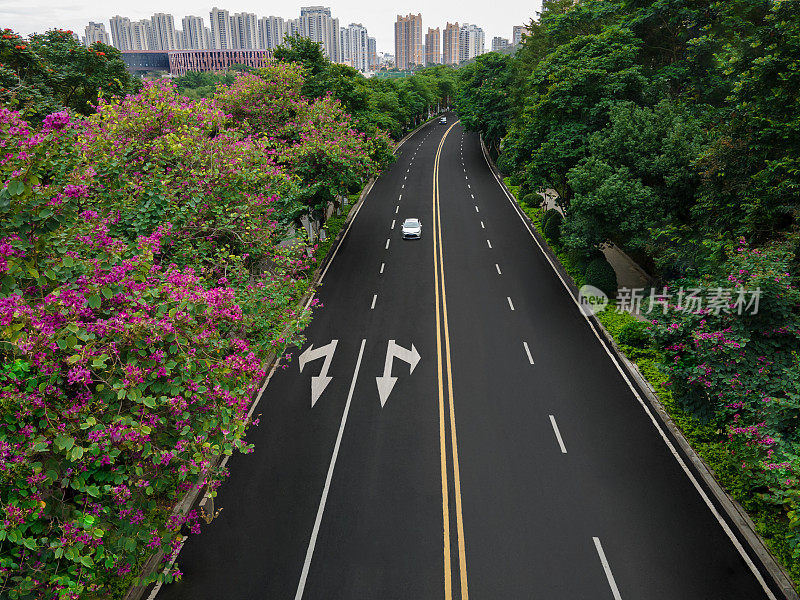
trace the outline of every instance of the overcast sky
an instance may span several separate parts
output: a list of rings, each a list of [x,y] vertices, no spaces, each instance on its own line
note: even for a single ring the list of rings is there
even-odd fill
[[[109,34],[109,18],[117,14],[136,20],[149,17],[156,12],[168,12],[173,14],[178,28],[182,17],[188,14],[202,16],[208,26],[210,8],[216,6],[235,12],[254,12],[260,17],[272,15],[293,18],[298,16],[300,6],[319,4],[331,7],[333,17],[338,17],[342,27],[354,22],[363,24],[376,39],[379,52],[394,52],[393,27],[397,14],[422,13],[423,33],[430,27],[443,27],[446,22],[473,23],[483,28],[486,36],[485,42],[487,50],[491,50],[491,40],[495,35],[511,39],[513,25],[527,23],[541,7],[541,0],[533,0],[530,4],[516,0],[446,0],[433,3],[420,2],[384,4],[359,0],[338,0],[334,2],[258,2],[251,0],[220,0],[215,4],[206,4],[190,0],[119,2],[102,2],[98,0],[0,0],[0,28],[8,27],[24,35],[57,27],[74,30],[82,36],[88,21],[103,21]]]

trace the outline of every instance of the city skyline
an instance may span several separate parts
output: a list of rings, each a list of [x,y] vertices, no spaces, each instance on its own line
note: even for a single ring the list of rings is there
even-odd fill
[[[71,29],[83,37],[85,28],[89,22],[104,23],[107,33],[111,36],[110,21],[115,14],[127,17],[133,22],[151,18],[156,13],[165,13],[173,15],[176,28],[181,29],[184,16],[201,16],[206,27],[210,25],[208,16],[214,6],[227,11],[232,15],[239,13],[255,13],[259,18],[275,15],[287,20],[297,18],[304,3],[267,5],[254,2],[214,2],[202,5],[181,0],[168,4],[150,2],[102,4],[94,0],[78,1],[67,5],[50,0],[39,1],[34,7],[20,0],[9,0],[0,7],[0,23],[24,35],[54,28]],[[476,2],[442,3],[435,6],[422,6],[410,4],[399,4],[392,8],[365,6],[350,0],[324,3],[343,28],[354,22],[363,26],[376,41],[377,52],[394,54],[394,25],[398,14],[422,14],[423,37],[429,27],[443,30],[447,22],[474,23],[483,29],[488,47],[492,38],[498,36],[512,40],[513,26],[527,24],[541,8],[541,0],[536,0],[526,8],[518,3],[501,1],[490,6]]]

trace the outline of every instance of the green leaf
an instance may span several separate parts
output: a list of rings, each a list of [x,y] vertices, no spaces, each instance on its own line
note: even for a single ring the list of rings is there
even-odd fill
[[[63,449],[70,450],[74,445],[75,441],[73,437],[66,435],[58,435],[54,440],[56,447],[63,450]]]
[[[95,294],[94,294],[88,297],[88,303],[89,307],[94,308],[99,308],[101,305],[101,299],[99,295]]]
[[[83,457],[84,451],[83,447],[79,446],[74,446],[76,447],[73,447],[70,454],[71,460],[76,461]]]
[[[8,191],[12,196],[16,196],[21,194],[25,191],[25,186],[23,182],[17,179],[10,181],[7,187]]]

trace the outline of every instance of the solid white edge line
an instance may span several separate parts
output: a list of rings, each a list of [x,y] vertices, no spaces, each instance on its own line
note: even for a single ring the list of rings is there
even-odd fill
[[[528,232],[561,282],[570,298],[576,306],[606,353],[647,415],[671,453],[716,519],[755,577],[770,600],[778,600],[767,584],[762,575],[728,524],[722,517],[671,441],[651,410],[634,386],[627,373],[603,341],[597,329],[582,309],[565,280],[526,222],[519,207],[489,164],[488,157],[482,146],[482,151],[488,168],[503,193]]]
[[[311,562],[329,491],[333,473],[348,415],[355,386],[363,355],[366,339],[362,339],[357,361],[336,439],[330,464],[328,469],[320,502],[308,546],[295,598],[297,600],[302,598]]]
[[[527,357],[531,365],[534,365],[534,361],[531,354],[529,347],[526,341],[523,341],[524,348],[527,355]]]
[[[549,414],[549,418],[561,451],[565,455],[567,452],[565,446],[554,416]],[[533,362],[531,359],[531,365]]]
[[[375,306],[377,298],[377,294],[374,294],[370,308],[372,311],[375,307]]]
[[[507,296],[507,300],[510,308],[513,312],[515,309],[513,303],[510,297],[511,296]]]
[[[615,600],[621,600],[621,596],[614,578],[608,561],[604,552],[600,541],[598,537],[593,537],[593,540],[602,565]]]
[[[383,274],[385,265],[385,263],[381,263],[380,274]]]
[[[501,268],[500,270],[499,264],[495,263],[496,269],[499,275],[502,275]]]
[[[385,248],[386,249],[388,250],[390,244],[390,240],[391,239],[387,238]]]

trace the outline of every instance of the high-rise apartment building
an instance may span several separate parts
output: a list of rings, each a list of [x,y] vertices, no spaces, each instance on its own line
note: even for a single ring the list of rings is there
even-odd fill
[[[529,33],[529,29],[526,26],[518,25],[513,27],[512,35],[512,39],[511,41],[513,45],[518,45],[521,43],[523,35],[527,35]]]
[[[234,14],[231,18],[231,31],[234,49],[257,49],[259,41],[258,38],[258,20],[256,14],[243,12]]]
[[[129,18],[116,15],[110,19],[110,26],[112,42],[114,46],[121,51],[128,51],[133,50],[131,34],[131,22]]]
[[[448,22],[442,33],[442,63],[448,65],[457,65],[459,61],[460,27],[458,22],[452,24]]]
[[[111,39],[105,28],[103,23],[90,22],[85,28],[85,37],[84,42],[86,46],[90,46],[96,42],[100,42],[107,45],[111,45]]]
[[[183,49],[207,49],[206,41],[207,43],[206,29],[202,17],[188,15],[182,19],[183,33]]]
[[[442,60],[441,58],[440,35],[440,29],[437,27],[436,29],[428,28],[425,38],[425,65],[431,65],[440,64]]]
[[[174,19],[173,15],[164,13],[156,13],[151,17],[152,37],[150,50],[167,51],[179,48],[179,45],[174,24]]]
[[[499,37],[495,36],[492,40],[492,51],[500,51],[509,47],[510,43],[507,38]]]
[[[395,26],[395,56],[396,66],[402,70],[406,70],[416,66],[421,66],[424,64],[422,22],[421,14],[414,15],[410,14],[404,17],[398,14]]]
[[[367,65],[368,71],[374,71],[378,68],[379,62],[377,48],[376,38],[372,37],[368,37],[368,60]]]
[[[287,19],[285,23],[286,23],[286,36],[291,37],[296,37],[300,35],[300,28],[299,19]]]
[[[131,50],[152,50],[152,24],[150,20],[144,19],[143,20],[131,22],[131,26],[130,30],[131,34]]]
[[[262,17],[258,22],[259,48],[273,49],[281,45],[288,32],[287,25],[285,21],[282,17],[271,16],[267,17]]]
[[[483,29],[474,25],[465,23],[461,27],[459,41],[459,62],[464,62],[484,53],[484,39],[485,37]]]
[[[308,7],[301,7],[300,17],[298,21],[299,29],[299,35],[310,39],[321,44],[324,52],[332,62],[340,62],[340,47],[341,43],[339,22],[338,18],[332,18],[330,8],[319,6],[312,6]]]
[[[341,28],[340,34],[341,44],[340,61],[364,73],[368,71],[368,35],[367,30],[361,23],[351,23],[347,28]]]
[[[233,49],[233,38],[229,11],[213,7],[210,14],[211,47],[217,49]]]

